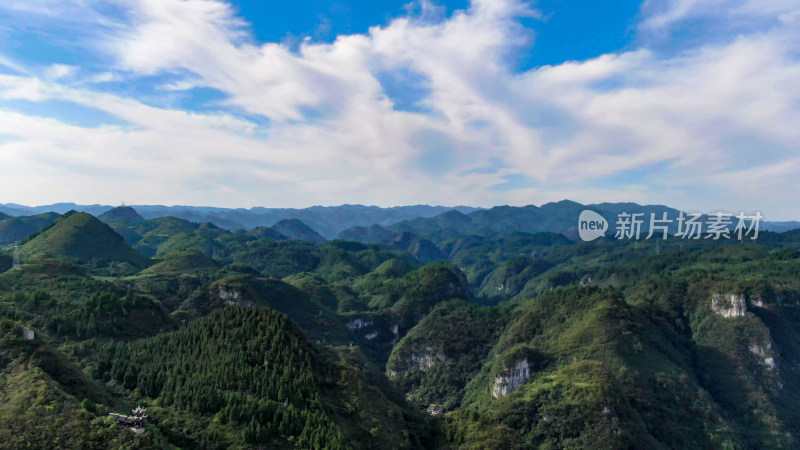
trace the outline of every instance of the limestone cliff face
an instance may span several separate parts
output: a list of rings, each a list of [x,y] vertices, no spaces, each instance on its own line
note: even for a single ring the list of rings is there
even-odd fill
[[[364,334],[364,339],[371,340],[377,337],[379,333],[377,331],[373,331],[369,333],[368,332],[365,336]]]
[[[527,358],[518,362],[507,372],[496,377],[492,392],[493,398],[498,398],[506,395],[529,380],[531,376],[531,368],[527,359]]]
[[[243,295],[239,290],[233,289],[227,289],[224,287],[220,286],[217,293],[218,297],[223,301],[226,306],[242,306],[249,307],[253,306],[254,302],[252,301],[243,299]]]
[[[772,343],[761,344],[751,343],[749,347],[750,352],[756,355],[762,359],[764,366],[770,369],[775,370],[777,366],[772,350]]]
[[[745,315],[747,311],[747,304],[744,296],[740,294],[722,293],[716,293],[712,295],[712,311],[716,314],[728,318],[736,317]]]
[[[347,323],[348,329],[353,330],[358,330],[362,328],[369,327],[373,326],[373,321],[366,319],[356,318]]]
[[[445,363],[448,357],[441,352],[436,352],[430,347],[425,347],[421,353],[412,353],[405,357],[398,360],[394,366],[394,369],[388,371],[389,378],[395,380],[400,378],[406,374],[417,370],[424,372],[438,364]]]
[[[347,328],[367,341],[373,341],[382,347],[393,348],[400,339],[398,324],[388,323],[383,320],[372,318],[368,317],[354,317],[346,323]]]

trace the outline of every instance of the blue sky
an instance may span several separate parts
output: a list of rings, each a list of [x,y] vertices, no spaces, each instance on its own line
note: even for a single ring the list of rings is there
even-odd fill
[[[0,163],[6,174],[0,181],[0,202],[39,204],[56,202],[189,204],[238,207],[360,203],[387,206],[403,204],[533,205],[568,198],[582,202],[623,201],[666,204],[689,210],[762,211],[770,220],[799,218],[800,120],[800,6],[792,0],[662,0],[602,2],[583,0],[364,1],[138,0],[7,0],[0,4]]]

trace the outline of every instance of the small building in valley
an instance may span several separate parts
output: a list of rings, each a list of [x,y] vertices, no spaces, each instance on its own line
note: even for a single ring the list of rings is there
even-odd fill
[[[108,414],[115,419],[119,423],[123,425],[128,426],[139,428],[143,428],[146,423],[147,416],[145,414],[146,409],[136,406],[138,407],[132,410],[132,415],[130,416],[114,413]]]
[[[427,409],[428,414],[432,416],[437,416],[442,414],[447,411],[444,405],[439,405],[431,404]]]

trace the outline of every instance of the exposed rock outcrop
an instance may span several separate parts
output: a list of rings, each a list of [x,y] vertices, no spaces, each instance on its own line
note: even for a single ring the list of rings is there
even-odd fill
[[[376,330],[365,335],[364,338],[368,340],[371,340],[377,337],[379,333]]]
[[[774,370],[777,368],[777,364],[771,352],[773,344],[769,343],[762,345],[751,343],[749,347],[750,352],[758,356],[762,359],[762,363],[769,369]]]
[[[23,338],[24,339],[29,341],[34,340],[35,336],[35,335],[34,331],[24,326],[23,326],[21,330],[21,334]]]
[[[446,362],[448,358],[441,352],[433,352],[433,348],[425,347],[425,353],[418,354],[414,353],[398,361],[393,370],[389,370],[388,374],[391,379],[396,379],[400,378],[407,373],[418,370],[423,372],[438,364]]]
[[[351,330],[358,330],[362,328],[373,326],[373,321],[359,318],[356,318],[347,323],[347,328]]]
[[[493,398],[498,398],[506,395],[529,380],[531,376],[531,368],[527,358],[516,363],[507,373],[497,376],[492,391]]]
[[[744,295],[738,294],[730,294],[716,293],[712,295],[712,311],[716,314],[728,318],[736,317],[745,315],[747,311],[747,305]]]
[[[427,409],[428,414],[432,416],[437,416],[445,413],[446,409],[444,405],[442,405],[430,404],[428,408]]]
[[[223,301],[226,306],[242,306],[249,307],[253,306],[254,302],[249,300],[244,300],[241,292],[235,289],[226,289],[220,286],[218,293],[219,298]]]

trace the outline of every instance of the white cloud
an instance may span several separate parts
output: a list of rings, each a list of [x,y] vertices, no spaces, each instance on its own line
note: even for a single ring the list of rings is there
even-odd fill
[[[186,79],[168,83],[159,86],[159,89],[167,91],[185,91],[193,89],[201,86],[203,84],[195,80]]]
[[[647,0],[643,6],[643,10],[647,15],[640,25],[641,28],[656,31],[665,29],[688,20],[705,19],[728,22],[727,26],[732,27],[758,24],[765,20],[779,20],[784,21],[800,13],[800,4],[791,0]]]
[[[776,178],[786,183],[785,193],[800,187],[796,159],[800,117],[800,66],[797,59],[798,34],[791,25],[798,10],[785,1],[679,0],[646,4],[642,32],[662,31],[697,17],[713,20],[712,6],[725,7],[725,20],[759,20],[758,28],[746,27],[734,37],[668,55],[647,47],[517,73],[510,62],[516,51],[531,44],[533,35],[516,21],[520,16],[539,17],[529,4],[514,0],[475,0],[469,10],[445,18],[428,2],[422,2],[423,15],[398,18],[365,34],[341,36],[331,43],[304,41],[296,52],[278,43],[255,44],[229,4],[216,0],[146,0],[118,3],[127,10],[126,26],[110,27],[102,39],[117,65],[89,79],[98,84],[121,72],[127,77],[186,74],[185,78],[159,85],[169,92],[209,86],[226,94],[231,113],[203,114],[155,107],[136,100],[60,83],[74,72],[68,69],[40,79],[30,76],[0,76],[0,99],[63,100],[98,109],[128,122],[127,126],[85,128],[2,110],[1,132],[18,138],[0,145],[0,160],[16,169],[16,179],[0,180],[0,192],[24,182],[38,187],[11,200],[41,203],[56,183],[68,183],[76,198],[113,203],[122,193],[126,201],[231,205],[299,205],[357,202],[388,205],[405,203],[528,204],[571,197],[579,201],[627,200],[669,204],[689,209],[772,209],[773,215],[800,214],[796,199],[768,200]],[[379,80],[380,72],[408,70],[423,78],[426,94],[419,102],[427,112],[398,111]],[[527,176],[535,187],[497,190],[511,176]],[[115,186],[98,193],[92,174],[113,176]],[[760,180],[755,191],[742,190],[738,178],[749,175]],[[235,111],[269,118],[269,127],[236,116]],[[419,145],[420,136],[431,137],[427,145]]]
[[[78,68],[74,66],[62,64],[53,64],[44,71],[44,75],[46,79],[53,80],[57,80],[65,78],[71,78],[77,72]]]
[[[105,83],[115,81],[120,81],[121,77],[115,73],[109,72],[101,72],[88,77],[87,81],[90,83],[97,84]]]

